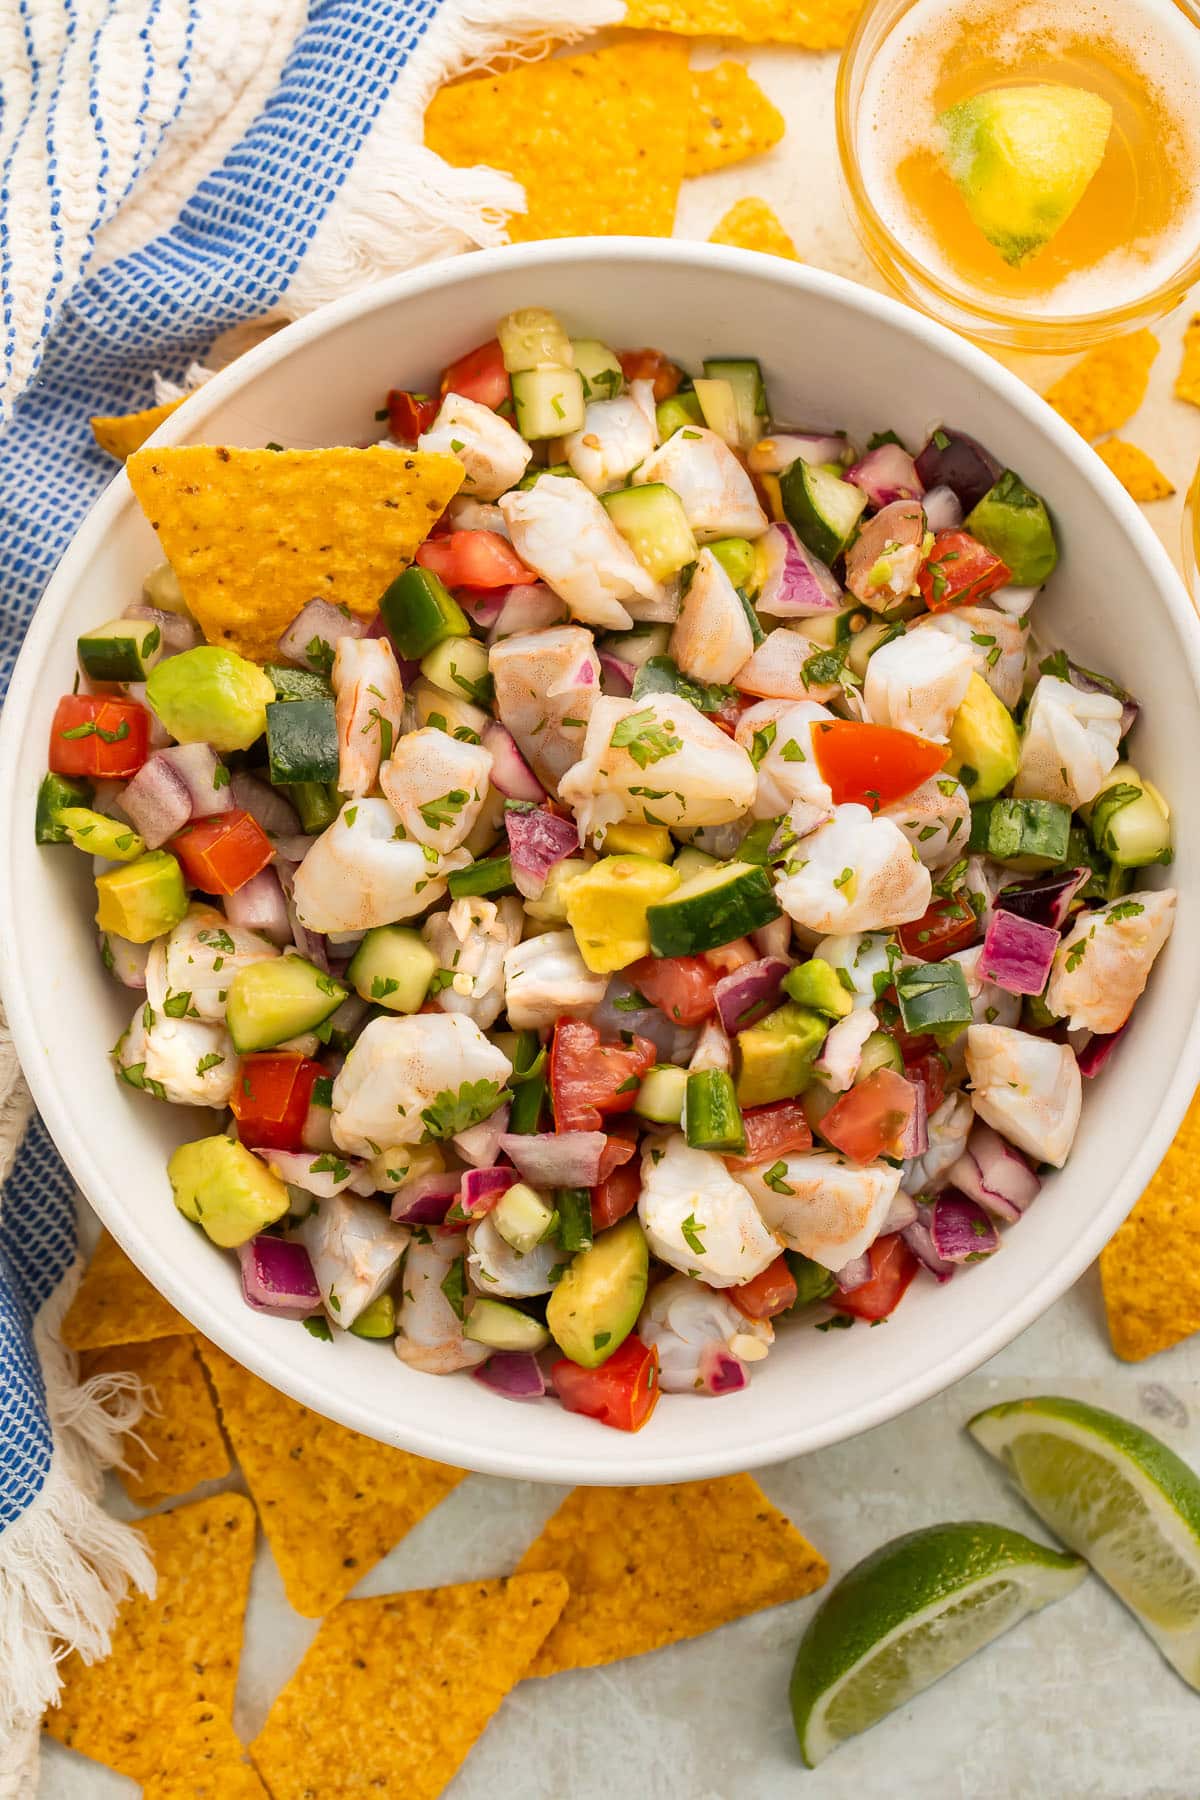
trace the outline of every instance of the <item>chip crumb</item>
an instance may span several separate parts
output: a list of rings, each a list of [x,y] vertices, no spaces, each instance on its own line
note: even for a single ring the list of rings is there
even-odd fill
[[[1174,386],[1175,397],[1200,407],[1200,313],[1193,315],[1184,333],[1181,364]]]
[[[210,1389],[191,1336],[177,1336],[82,1353],[81,1374],[85,1377],[126,1372],[137,1376],[148,1391],[146,1411],[122,1444],[126,1467],[116,1471],[129,1498],[145,1506],[189,1492],[201,1482],[226,1476],[231,1466]]]
[[[249,1372],[212,1344],[201,1340],[201,1354],[216,1388],[222,1421],[251,1493],[291,1606],[305,1618],[320,1618],[341,1600],[412,1528],[465,1478],[465,1472],[421,1458],[356,1433],[298,1404]]]
[[[1100,1273],[1110,1335],[1115,1353],[1125,1361],[1140,1361],[1200,1331],[1200,1093],[1193,1100],[1169,1151],[1147,1188],[1100,1255]]]
[[[723,216],[710,235],[709,241],[799,261],[799,256],[793,241],[770,206],[758,197],[746,197],[734,204]]]
[[[438,1800],[512,1687],[520,1680],[568,1600],[563,1576],[552,1572],[345,1601],[324,1620],[294,1675],[278,1696],[250,1751],[275,1800],[334,1800],[337,1795],[377,1794],[401,1800]]]
[[[710,69],[692,72],[692,103],[689,114],[684,175],[691,178],[769,151],[784,135],[786,121],[742,63],[729,59]]]
[[[173,1722],[172,1735],[157,1769],[145,1783],[142,1800],[270,1800],[265,1787],[245,1756],[245,1750],[227,1717],[207,1703],[200,1703],[181,1713]]]
[[[1080,434],[1090,440],[1120,428],[1137,412],[1146,395],[1150,371],[1160,346],[1151,331],[1144,329],[1100,346],[1086,354],[1047,390],[1045,400]]]
[[[64,1345],[76,1351],[137,1343],[187,1333],[191,1326],[150,1283],[106,1231],[102,1231],[90,1262],[64,1318],[61,1335]]]
[[[1176,491],[1173,483],[1160,470],[1147,453],[1130,442],[1112,437],[1096,447],[1098,455],[1136,501],[1144,503],[1159,500],[1170,496]]]
[[[134,451],[138,450],[167,418],[173,414],[188,396],[182,395],[172,400],[131,414],[91,417],[89,421],[93,436],[99,447],[115,459],[124,462]]]
[[[529,1671],[537,1676],[610,1663],[698,1635],[753,1612],[805,1596],[824,1584],[829,1571],[825,1560],[769,1501],[749,1474],[671,1486],[574,1489],[518,1564],[518,1575],[556,1568],[565,1575],[571,1592],[562,1616]]]
[[[204,1701],[226,1719],[231,1719],[255,1541],[254,1509],[243,1494],[226,1493],[139,1521],[158,1578],[154,1598],[136,1594],[126,1599],[119,1612],[106,1659],[87,1666],[74,1651],[60,1665],[63,1687],[59,1704],[48,1712],[43,1725],[50,1735],[86,1756],[144,1783],[163,1762],[173,1741],[179,1710]]]
[[[707,36],[733,39],[752,44],[781,43],[816,51],[842,49],[862,5],[862,0],[630,0],[623,23],[630,28],[667,31],[686,36]]]

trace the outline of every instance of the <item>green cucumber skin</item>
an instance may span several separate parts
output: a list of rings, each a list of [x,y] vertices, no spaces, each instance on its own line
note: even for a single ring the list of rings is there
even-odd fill
[[[447,881],[449,893],[453,899],[484,896],[508,890],[514,886],[510,856],[484,858],[450,874]]]
[[[39,785],[35,816],[35,841],[39,844],[66,843],[70,841],[66,828],[59,821],[57,815],[63,809],[75,806],[90,806],[93,796],[91,785],[86,782],[48,773]]]
[[[558,1234],[563,1250],[576,1253],[589,1249],[594,1241],[590,1190],[569,1188],[557,1190],[555,1200],[559,1221]]]
[[[336,818],[340,809],[340,797],[332,783],[320,783],[303,781],[290,784],[287,796],[299,813],[302,827],[305,833],[316,834],[326,829]]]
[[[690,921],[686,915],[692,905],[667,902],[647,909],[652,955],[663,957],[699,954],[731,942],[773,921],[782,912],[765,869],[755,868],[756,882],[746,873],[726,892],[717,886],[694,899],[699,916]]]
[[[739,1154],[744,1151],[746,1142],[742,1114],[737,1101],[732,1077],[725,1070],[700,1070],[688,1074],[684,1114],[686,1139],[689,1147],[729,1154]]]
[[[273,702],[266,707],[269,772],[272,783],[279,785],[336,782],[339,770],[339,753],[334,702],[329,696]]]

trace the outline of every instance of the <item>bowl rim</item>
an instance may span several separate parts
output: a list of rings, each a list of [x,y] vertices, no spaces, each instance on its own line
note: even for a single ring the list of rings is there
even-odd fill
[[[988,353],[902,302],[834,274],[743,250],[693,241],[612,237],[554,240],[477,252],[410,270],[332,303],[275,333],[217,374],[148,440],[154,445],[194,439],[207,417],[247,380],[348,322],[471,277],[562,262],[671,263],[697,270],[726,270],[833,301],[857,314],[866,330],[877,320],[955,363],[993,390],[1082,472],[1129,538],[1179,634],[1200,704],[1200,627],[1178,573],[1145,518],[1112,474],[1038,394]],[[47,1131],[91,1207],[141,1271],[196,1328],[284,1394],[354,1430],[431,1458],[491,1475],[551,1482],[613,1485],[682,1481],[739,1472],[747,1463],[747,1450],[709,1444],[689,1453],[628,1457],[615,1433],[597,1440],[597,1454],[549,1454],[519,1446],[471,1451],[435,1416],[403,1421],[403,1432],[334,1382],[317,1392],[269,1342],[228,1327],[204,1295],[186,1284],[182,1269],[140,1244],[133,1208],[126,1206],[40,1053],[34,993],[10,933],[0,933],[0,989],[17,1053]],[[868,1397],[826,1424],[778,1429],[754,1451],[753,1468],[765,1467],[857,1435],[949,1388],[1011,1342],[1076,1282],[1123,1220],[1161,1161],[1200,1081],[1200,1008],[1125,1174],[1077,1237],[1071,1254],[1044,1269],[1018,1302],[954,1355],[938,1358],[887,1392]],[[74,589],[93,549],[131,498],[127,477],[119,470],[88,512],[52,575],[21,647],[0,721],[0,769],[12,765],[41,657],[56,632],[57,599]],[[18,875],[12,783],[0,783],[0,917],[9,909]]]

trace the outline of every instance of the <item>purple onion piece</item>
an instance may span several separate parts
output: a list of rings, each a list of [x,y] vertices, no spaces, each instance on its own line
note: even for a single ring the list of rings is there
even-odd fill
[[[244,1300],[251,1307],[283,1319],[298,1320],[315,1315],[321,1308],[320,1292],[307,1249],[300,1243],[260,1234],[238,1248]]]
[[[1085,668],[1068,658],[1067,663],[1069,683],[1082,692],[1104,692],[1122,703],[1121,733],[1122,739],[1131,731],[1140,713],[1140,703],[1125,689],[1111,678]]]
[[[840,609],[843,604],[842,588],[828,567],[807,549],[791,526],[785,523],[775,523],[759,541],[760,552],[765,561],[765,575],[755,603],[756,610],[769,616],[799,618],[827,615]]]
[[[462,1175],[459,1203],[463,1212],[473,1220],[491,1211],[503,1196],[517,1181],[516,1171],[507,1167],[472,1168]]]
[[[492,756],[491,784],[507,798],[530,801],[538,804],[546,798],[545,792],[522,755],[513,737],[499,721],[492,721],[483,731],[483,744]]]
[[[902,1240],[926,1270],[933,1275],[939,1284],[949,1281],[955,1272],[956,1265],[941,1258],[934,1247],[930,1228],[933,1209],[931,1205],[918,1205],[918,1219],[900,1231]]]
[[[1128,1021],[1114,1033],[1094,1035],[1076,1057],[1081,1075],[1089,1079],[1096,1077],[1106,1065],[1128,1028]]]
[[[708,1343],[701,1348],[698,1359],[698,1370],[701,1383],[707,1393],[714,1396],[740,1391],[748,1385],[748,1379],[744,1364],[722,1344]]]
[[[579,834],[575,821],[560,818],[547,810],[536,809],[531,811],[510,810],[505,812],[504,822],[509,844],[514,883],[525,898],[537,898],[542,892],[551,869],[558,862],[574,854],[579,849]],[[495,769],[491,778],[495,784]]]
[[[896,1194],[881,1226],[878,1235],[884,1237],[901,1233],[918,1219],[918,1206],[913,1196],[901,1189]]]
[[[256,932],[281,948],[292,943],[292,935],[286,899],[274,867],[266,867],[225,899],[225,913],[231,924]]]
[[[996,482],[1002,473],[1002,465],[974,438],[943,425],[935,430],[915,460],[916,472],[927,489],[945,485],[951,488],[958,498],[965,512],[971,511]]]
[[[911,1086],[913,1091],[914,1103],[904,1130],[899,1153],[905,1161],[925,1155],[929,1147],[927,1104],[925,1086],[920,1082],[912,1082]]]
[[[167,758],[166,751],[159,751],[147,760],[121,792],[121,806],[149,849],[158,849],[192,819],[192,803],[187,786]]]
[[[782,914],[779,918],[751,932],[751,940],[763,958],[781,959],[790,962],[792,922],[788,914]]]
[[[546,1381],[536,1356],[530,1352],[511,1352],[499,1351],[492,1354],[486,1362],[472,1370],[472,1377],[490,1390],[512,1400],[525,1401],[541,1399],[547,1391]]]
[[[623,1005],[637,992],[632,984],[621,975],[616,975],[610,982],[604,997],[591,1016],[591,1022],[606,1041],[619,1037],[622,1031],[635,1033],[648,1039],[654,1044],[660,1061],[671,1063],[688,1062],[695,1039],[695,1032],[686,1032],[657,1009],[647,1006],[643,1009]],[[680,1052],[681,1034],[687,1038],[686,1055]]]
[[[978,975],[1014,995],[1039,995],[1044,990],[1060,940],[1058,931],[1016,913],[998,909],[993,912],[985,937],[978,965]]]
[[[746,458],[752,473],[778,475],[797,460],[812,464],[844,462],[850,454],[848,439],[844,433],[817,429],[781,427],[773,430],[750,449]]]
[[[393,1195],[389,1214],[393,1221],[407,1224],[440,1225],[458,1197],[462,1178],[461,1172],[447,1172],[418,1177],[408,1182]]]
[[[325,655],[318,655],[315,660],[310,658],[307,647],[314,639],[334,650],[340,637],[361,637],[368,622],[324,601],[312,600],[303,607],[278,640],[278,651],[283,660],[293,665],[324,672]]]
[[[478,1169],[491,1169],[500,1155],[501,1141],[507,1130],[511,1107],[506,1103],[485,1119],[454,1137],[452,1145],[465,1162]]]
[[[607,652],[598,652],[601,669],[603,691],[606,696],[617,697],[627,697],[631,695],[637,672],[635,665]]]
[[[964,515],[963,508],[954,490],[947,485],[942,484],[926,492],[923,502],[928,528],[935,533],[957,529],[961,526]]]
[[[869,1255],[865,1253],[853,1259],[842,1268],[835,1273],[839,1291],[844,1294],[852,1292],[868,1283],[872,1278],[872,1267]]]
[[[921,500],[926,490],[911,456],[900,444],[882,443],[870,450],[846,472],[845,479],[865,494],[872,509],[877,510],[897,500]]]
[[[501,1149],[511,1160],[522,1178],[537,1188],[576,1187],[594,1187],[598,1181],[600,1162],[607,1141],[604,1132],[571,1131],[558,1133],[522,1134],[505,1134],[501,1140]]]
[[[126,607],[123,617],[157,624],[160,632],[163,659],[185,652],[197,646],[201,641],[201,631],[189,617],[159,609],[140,602]]]
[[[778,1006],[782,982],[791,964],[780,958],[765,957],[741,967],[724,976],[715,984],[714,995],[723,1028],[731,1037],[751,1026]]]
[[[973,1127],[965,1152],[947,1172],[946,1182],[963,1195],[976,1201],[995,1217],[1010,1223],[1019,1219],[1040,1190],[1041,1180],[1022,1154],[984,1122],[978,1120]]]
[[[274,839],[287,839],[302,835],[299,817],[291,803],[268,782],[246,773],[238,773],[233,776],[227,791],[233,796],[230,804],[249,813],[266,833]]]
[[[1000,1246],[999,1235],[990,1217],[978,1202],[950,1190],[939,1195],[933,1204],[930,1231],[933,1248],[938,1257],[944,1261],[957,1264],[973,1261],[993,1254]]]
[[[499,588],[487,590],[459,590],[457,597],[460,604],[480,630],[486,630],[494,624],[501,614],[510,589]]]
[[[284,892],[291,931],[291,941],[296,950],[325,974],[332,973],[328,941],[324,935],[310,931],[300,920],[293,897],[293,884],[295,865],[279,859],[274,865]]]
[[[543,629],[561,621],[565,615],[566,609],[561,599],[542,583],[513,586],[507,590],[501,611],[488,632],[488,645],[494,644],[502,638],[529,631]]]
[[[1085,866],[1041,875],[1028,882],[1002,888],[993,900],[994,907],[1059,932],[1066,924],[1073,900],[1090,878],[1092,871]]]

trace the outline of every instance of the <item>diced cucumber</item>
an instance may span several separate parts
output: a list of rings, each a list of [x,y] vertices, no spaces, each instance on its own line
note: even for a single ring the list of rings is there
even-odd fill
[[[1169,813],[1160,793],[1130,769],[1125,778],[1112,783],[1098,795],[1091,808],[1090,829],[1094,843],[1118,868],[1125,869],[1169,862],[1172,855]]]
[[[614,655],[640,669],[649,661],[666,655],[671,634],[668,626],[642,623],[630,631],[613,634],[597,643],[597,650]]]
[[[86,781],[72,779],[48,772],[39,786],[35,815],[35,840],[38,844],[61,843],[69,841],[67,829],[58,816],[64,808],[86,807],[92,798],[92,788]]]
[[[298,782],[291,785],[288,798],[295,807],[300,817],[302,828],[306,834],[318,834],[327,828],[337,816],[341,805],[340,797],[332,783]]]
[[[420,1011],[438,961],[416,930],[398,925],[389,925],[368,930],[347,969],[347,977],[361,998],[378,1004],[395,1013],[412,1014]]]
[[[780,492],[787,519],[808,549],[827,564],[833,562],[849,543],[866,505],[866,496],[858,487],[798,458],[780,476]]]
[[[269,776],[272,783],[283,785],[336,782],[339,770],[339,752],[334,702],[331,696],[270,702],[266,709]],[[384,719],[380,728],[390,740],[391,725]],[[390,753],[390,741],[386,746],[385,755]]]
[[[591,1194],[588,1188],[564,1188],[556,1192],[556,1205],[559,1218],[557,1234],[563,1249],[573,1253],[578,1253],[591,1247],[593,1240]]]
[[[704,424],[733,449],[741,448],[740,427],[737,403],[732,386],[726,380],[703,377],[697,377],[694,384],[694,390],[703,414]]]
[[[162,654],[161,628],[153,621],[123,618],[111,621],[79,637],[77,647],[80,663],[90,680],[105,682],[142,682]]]
[[[324,676],[313,670],[274,664],[265,664],[264,672],[274,684],[278,701],[285,701],[317,699],[331,696],[332,691],[330,682]]]
[[[267,1049],[319,1027],[347,997],[347,988],[304,958],[291,954],[241,967],[232,977],[227,996],[227,1024],[235,1048],[240,1054]]]
[[[745,538],[732,537],[713,541],[708,547],[726,572],[734,586],[746,593],[756,591],[759,585],[759,559],[755,545]]]
[[[510,374],[549,367],[570,366],[573,358],[572,344],[556,315],[544,308],[531,307],[516,310],[499,320],[497,332],[506,371]]]
[[[988,856],[1014,869],[1032,872],[1066,864],[1070,845],[1071,812],[1064,804],[1051,801],[1007,797],[973,807],[969,849]]]
[[[864,679],[871,655],[885,643],[902,634],[904,627],[893,620],[871,618],[860,631],[852,634],[848,639],[847,663],[851,671],[860,681]]]
[[[349,1326],[350,1333],[364,1339],[380,1340],[394,1338],[396,1329],[396,1310],[393,1296],[389,1293],[384,1293],[372,1300]]]
[[[421,660],[421,674],[437,688],[456,699],[462,698],[479,707],[490,707],[493,695],[493,687],[488,665],[488,653],[485,646],[473,638],[446,638]]]
[[[647,915],[652,955],[663,957],[700,954],[746,936],[778,917],[781,911],[767,871],[761,866],[732,861],[694,875],[666,899],[648,908]]]
[[[445,638],[470,636],[470,621],[433,571],[414,564],[403,571],[386,589],[379,602],[382,621],[398,656],[406,660],[419,660]]]
[[[511,375],[517,430],[529,442],[560,437],[581,429],[585,419],[585,404],[582,377],[577,369],[566,367],[531,368]]]
[[[656,426],[660,442],[664,442],[680,429],[704,425],[704,418],[699,399],[693,390],[677,393],[656,405]]]
[[[552,1206],[532,1188],[523,1182],[518,1182],[508,1189],[494,1208],[491,1217],[497,1232],[520,1255],[530,1254],[547,1236],[557,1223],[557,1214]]]
[[[627,488],[601,496],[602,503],[617,529],[630,545],[635,555],[655,580],[664,582],[698,557],[699,549],[678,495],[663,483],[652,483]]]
[[[962,965],[949,960],[917,964],[897,971],[895,978],[896,992],[904,1030],[912,1035],[930,1033],[951,1039],[972,1022],[972,1008]]]
[[[463,869],[455,870],[448,876],[447,884],[452,899],[490,895],[513,889],[514,885],[510,855],[482,859]]]
[[[675,856],[672,865],[680,874],[682,883],[686,883],[694,876],[705,871],[711,870],[719,866],[718,859],[708,853],[689,845],[684,845]]]
[[[604,400],[618,396],[624,388],[624,375],[618,358],[609,346],[597,340],[571,340],[572,364],[582,377],[585,402]]]
[[[876,1031],[869,1036],[864,1044],[858,1069],[854,1077],[854,1085],[859,1085],[879,1070],[885,1068],[903,1074],[904,1068],[902,1053],[894,1037],[882,1031]]]
[[[706,359],[703,366],[706,379],[725,382],[732,392],[738,435],[737,447],[748,451],[762,436],[768,410],[764,383],[760,365],[755,359]]]
[[[59,810],[56,818],[75,847],[92,855],[120,862],[132,862],[145,853],[144,840],[128,825],[86,807],[66,807]]]
[[[722,1068],[690,1071],[687,1078],[684,1117],[685,1138],[690,1147],[721,1153],[739,1154],[746,1148],[745,1130],[731,1075]]]
[[[678,1126],[682,1124],[687,1091],[688,1073],[685,1069],[667,1064],[654,1066],[643,1076],[633,1109],[637,1115],[658,1124]]]
[[[545,1348],[551,1341],[550,1332],[538,1319],[503,1301],[480,1296],[474,1302],[463,1326],[463,1337],[496,1350],[536,1352]]]

